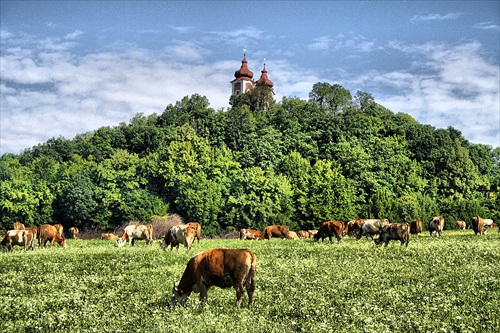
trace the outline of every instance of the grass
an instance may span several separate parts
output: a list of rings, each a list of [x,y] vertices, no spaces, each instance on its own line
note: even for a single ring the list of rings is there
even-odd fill
[[[391,242],[387,248],[376,248],[372,240],[345,238],[339,244],[315,243],[310,240],[291,241],[274,239],[270,241],[205,240],[194,244],[192,251],[162,251],[157,243],[147,248],[142,240],[133,248],[117,248],[115,242],[96,240],[68,240],[67,248],[56,246],[26,252],[18,246],[13,253],[0,252],[0,332],[284,332],[500,332],[500,234],[490,231],[485,237],[474,236],[472,231],[446,231],[440,239],[424,236],[412,237],[408,248],[400,247],[398,242]],[[207,306],[198,305],[198,294],[193,294],[185,307],[169,308],[171,287],[178,283],[189,258],[198,252],[217,247],[237,248],[246,247],[253,250],[258,260],[254,309],[235,309],[235,290],[214,287],[209,290]],[[246,306],[248,300],[245,294],[242,306]]]

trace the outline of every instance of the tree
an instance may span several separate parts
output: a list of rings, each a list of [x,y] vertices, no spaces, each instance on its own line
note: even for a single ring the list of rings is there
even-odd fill
[[[349,104],[352,100],[351,93],[340,85],[336,84],[331,85],[325,82],[319,82],[314,84],[312,90],[309,94],[309,101],[315,103],[319,106],[327,109],[336,114],[336,113],[344,111]]]

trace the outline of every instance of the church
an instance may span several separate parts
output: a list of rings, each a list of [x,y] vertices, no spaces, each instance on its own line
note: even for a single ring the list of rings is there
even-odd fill
[[[268,77],[265,62],[263,68],[261,72],[261,77],[256,81],[253,80],[253,73],[248,67],[248,63],[246,59],[246,53],[245,51],[240,70],[235,71],[234,75],[235,79],[230,82],[232,85],[232,95],[236,95],[243,94],[250,91],[258,84],[264,83],[272,90],[274,84]]]

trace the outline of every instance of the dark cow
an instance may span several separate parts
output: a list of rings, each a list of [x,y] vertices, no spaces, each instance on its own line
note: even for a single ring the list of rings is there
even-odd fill
[[[484,224],[484,220],[480,217],[478,216],[472,218],[472,222],[471,225],[475,235],[483,235],[486,233],[486,229]]]
[[[332,237],[336,237],[338,243],[341,241],[343,233],[344,227],[343,222],[339,221],[327,221],[322,224],[319,229],[317,234],[314,235],[314,240],[317,241],[321,238],[322,241],[324,241],[324,238],[328,237],[331,243],[332,241]]]
[[[389,225],[389,221],[386,219],[368,219],[362,223],[361,227],[358,233],[357,234],[357,239],[359,239],[363,236],[367,237],[365,238],[371,237],[373,240],[373,235],[380,234],[381,229],[385,226]]]
[[[124,246],[128,242],[130,246],[133,246],[135,239],[141,240],[145,240],[147,245],[152,244],[153,240],[153,228],[151,224],[147,225],[140,224],[136,223],[137,224],[132,224],[125,227],[124,231],[121,236],[117,240],[117,245],[120,247]]]
[[[438,237],[441,236],[444,228],[445,221],[443,217],[441,216],[435,216],[430,220],[428,224],[428,228],[430,233],[430,236],[434,236]]]
[[[415,235],[417,235],[421,233],[423,229],[423,224],[421,220],[420,219],[416,219],[412,221],[410,225],[410,234]]]
[[[385,245],[386,248],[390,240],[399,240],[401,243],[401,247],[404,243],[408,247],[410,232],[410,225],[407,223],[394,223],[383,227],[378,238],[374,240],[375,243],[378,247],[384,241]]]
[[[252,240],[260,240],[264,238],[259,230],[249,229],[240,229],[240,240],[247,240],[245,239]]]
[[[196,222],[188,222],[187,225],[191,226],[194,230],[195,228],[195,236],[198,242],[199,243],[201,236],[201,227],[200,223]]]
[[[180,224],[182,225],[177,225],[168,230],[168,231],[165,235],[160,247],[164,250],[170,245],[172,251],[172,247],[177,247],[177,251],[179,249],[179,245],[182,244],[186,247],[188,251],[190,250],[194,241],[196,234],[196,230],[190,226],[185,224]]]
[[[71,227],[70,229],[69,227],[68,234],[69,238],[78,239],[79,233],[79,229],[76,227]]]
[[[268,240],[269,240],[274,237],[284,239],[288,237],[289,230],[289,226],[277,225],[271,225],[273,226],[269,226],[265,227],[263,232],[264,234],[264,238]]]
[[[347,223],[345,228],[344,230],[344,234],[353,237],[351,236],[356,236],[359,231],[361,228],[362,223],[368,219],[359,219],[357,220],[352,220]]]
[[[66,246],[65,238],[59,233],[55,227],[49,224],[44,224],[39,227],[39,236],[38,240],[39,244],[40,247],[44,247],[49,240],[51,245],[55,242],[64,247]]]
[[[466,222],[464,221],[456,221],[455,228],[457,230],[466,230]]]
[[[173,287],[172,291],[171,306],[179,303],[183,306],[192,292],[200,293],[200,302],[206,302],[208,289],[212,286],[217,286],[221,288],[228,288],[233,287],[236,291],[237,300],[236,307],[240,307],[245,288],[249,297],[248,308],[252,307],[255,284],[254,280],[256,273],[256,258],[252,251],[245,249],[214,249],[199,253],[190,259],[178,285]]]
[[[4,239],[0,243],[0,248],[5,247],[12,251],[14,245],[23,246],[26,251],[34,249],[34,239],[35,241],[34,235],[32,231],[24,230],[9,230],[5,235]]]

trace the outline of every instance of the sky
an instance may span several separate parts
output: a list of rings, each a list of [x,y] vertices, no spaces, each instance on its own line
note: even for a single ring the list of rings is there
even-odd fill
[[[378,103],[393,111],[409,114],[420,123],[439,128],[455,127],[472,143],[500,146],[500,51],[500,10],[498,1],[182,1],[2,1],[0,5],[0,154],[21,152],[51,138],[63,137],[69,139],[105,126],[116,126],[123,122],[128,123],[137,114],[161,114],[166,106],[194,94],[206,95],[213,109],[227,109],[235,70],[240,68],[245,49],[249,67],[257,80],[265,62],[269,79],[273,81],[276,101],[280,102],[283,97],[296,97],[307,100],[313,85],[318,82],[338,83],[355,95],[357,91],[369,92]]]

